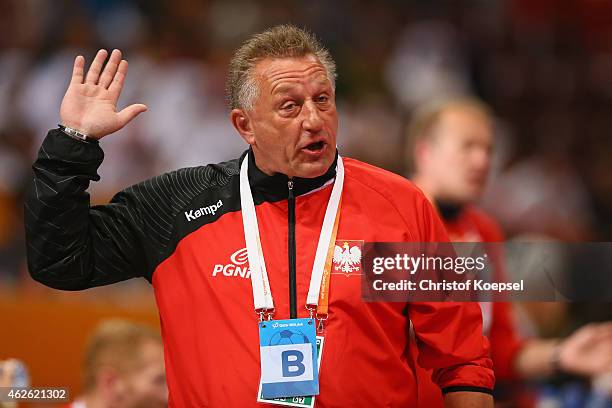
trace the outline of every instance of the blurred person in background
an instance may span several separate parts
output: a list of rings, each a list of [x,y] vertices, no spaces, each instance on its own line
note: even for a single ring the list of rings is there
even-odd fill
[[[5,360],[0,360],[0,387],[8,387],[13,386],[17,370],[18,362],[13,359],[9,359]]]
[[[83,393],[64,408],[157,408],[168,407],[168,398],[164,362],[163,346],[160,334],[151,327],[125,320],[111,319],[102,322],[91,336],[83,359]]]
[[[20,362],[14,359],[9,359],[5,360],[0,360],[0,389],[6,388],[19,387],[25,386],[28,384],[22,384],[17,381],[18,374]],[[17,402],[11,402],[0,400],[0,408],[18,408]]]
[[[412,179],[436,207],[444,223],[451,240],[455,242],[504,242],[504,235],[495,220],[475,206],[483,191],[490,172],[491,156],[493,150],[494,118],[490,108],[480,100],[467,97],[448,97],[418,107],[413,115],[406,134],[406,159],[412,174]],[[501,382],[516,379],[540,379],[550,377],[560,372],[589,376],[594,376],[612,370],[612,322],[585,326],[566,339],[521,339],[515,326],[511,303],[503,302],[483,303],[483,328],[491,343],[491,353],[497,380]],[[430,372],[419,369],[419,398],[421,407],[442,406],[441,394],[432,385]]]

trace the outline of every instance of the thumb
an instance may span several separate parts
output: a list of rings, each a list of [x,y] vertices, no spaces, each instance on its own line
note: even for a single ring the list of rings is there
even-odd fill
[[[124,126],[137,116],[139,114],[148,110],[147,106],[143,104],[135,104],[128,106],[119,112],[118,113],[118,118],[122,127]]]

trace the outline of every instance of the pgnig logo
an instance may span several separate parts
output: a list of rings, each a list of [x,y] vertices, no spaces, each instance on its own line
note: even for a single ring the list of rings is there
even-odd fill
[[[216,264],[213,269],[212,274],[213,277],[219,276],[232,277],[237,277],[249,279],[251,274],[248,264],[248,256],[246,247],[238,250],[231,255],[229,261],[231,262],[224,264]]]

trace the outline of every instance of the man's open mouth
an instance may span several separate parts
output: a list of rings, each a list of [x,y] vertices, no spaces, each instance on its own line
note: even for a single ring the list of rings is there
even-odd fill
[[[308,145],[303,149],[305,149],[312,152],[317,152],[323,149],[323,148],[325,144],[323,141],[318,141],[320,142],[315,142]]]

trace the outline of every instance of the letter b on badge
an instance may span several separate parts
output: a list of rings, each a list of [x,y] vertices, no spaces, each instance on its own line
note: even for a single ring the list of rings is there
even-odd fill
[[[297,350],[286,350],[281,353],[283,377],[291,377],[300,376],[304,374],[306,368],[303,363],[304,357],[303,353]]]
[[[309,344],[297,344],[295,345],[281,345],[261,348],[262,379],[262,383],[288,382],[295,381],[305,381],[312,380],[314,376],[312,360],[312,346]]]

